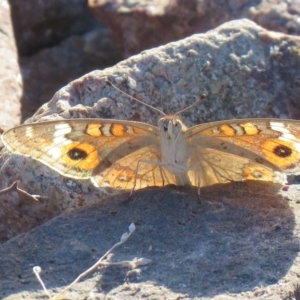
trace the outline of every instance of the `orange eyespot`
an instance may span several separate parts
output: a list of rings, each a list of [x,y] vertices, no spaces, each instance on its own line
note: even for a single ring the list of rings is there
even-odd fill
[[[98,150],[93,145],[86,143],[79,143],[74,142],[69,144],[62,147],[62,152],[64,153],[62,157],[62,161],[63,160],[65,165],[70,167],[74,166],[77,168],[88,171],[93,169],[100,163]]]
[[[266,169],[262,167],[257,166],[255,167],[249,167],[244,170],[244,176],[245,176],[247,180],[257,180],[272,181],[273,179],[273,172],[269,171]]]
[[[125,182],[123,183],[127,182],[126,183],[130,182],[134,180],[135,174],[133,171],[128,170],[124,170],[119,176],[118,174],[117,180],[120,182]]]
[[[281,168],[285,169],[291,167],[296,163],[298,162],[300,158],[300,154],[295,150],[295,147],[293,142],[278,140],[280,139],[272,139],[274,140],[269,140],[265,141],[262,145],[262,150],[267,159],[272,163],[276,165]]]

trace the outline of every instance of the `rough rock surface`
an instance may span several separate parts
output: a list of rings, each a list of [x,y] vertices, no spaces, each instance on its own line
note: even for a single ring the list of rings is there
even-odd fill
[[[228,21],[243,18],[247,18],[268,29],[290,34],[300,35],[300,25],[299,21],[300,11],[299,1],[295,0],[264,0],[260,1],[254,0],[230,0],[226,1],[208,0],[155,0],[151,1],[143,0],[138,1],[98,0],[89,0],[89,4],[93,13],[98,20],[109,28],[116,43],[120,48],[125,58],[141,51],[147,49],[178,40],[196,33],[203,33],[220,25]]]
[[[14,41],[12,24],[10,18],[10,9],[7,1],[1,1],[0,4],[0,79],[0,104],[1,108],[0,115],[0,128],[5,130],[19,124],[21,119],[20,103],[19,101],[22,91],[22,86],[19,65],[18,67],[17,53],[17,49]]]
[[[295,118],[299,117],[298,84],[300,58],[299,53],[300,39],[296,37],[270,32],[247,20],[240,20],[227,23],[205,34],[196,35],[168,45],[144,52],[105,70],[92,72],[74,81],[56,93],[50,102],[41,107],[29,121],[35,121],[84,117],[112,118],[136,120],[156,124],[160,116],[147,107],[132,100],[104,83],[107,77],[120,88],[139,99],[169,113],[175,113],[196,101],[203,92],[208,94],[207,99],[182,116],[185,122],[189,125],[215,120],[250,117],[286,117]],[[68,209],[97,202],[108,193],[104,190],[95,188],[90,181],[75,181],[60,176],[45,166],[28,158],[9,154],[3,156],[2,161],[0,189],[8,186],[17,179],[21,187],[30,193],[48,196],[49,200],[41,206],[30,206],[30,202],[21,200],[16,193],[6,194],[1,204],[1,239],[5,239],[39,224]]]
[[[32,299],[40,299],[44,294],[32,271],[33,266],[40,266],[43,270],[41,275],[52,296],[56,294],[99,259],[102,255],[118,241],[131,222],[135,222],[136,230],[125,244],[113,251],[112,262],[144,258],[151,259],[153,263],[133,269],[120,267],[107,267],[92,273],[62,295],[60,299],[225,299],[299,299],[300,255],[299,229],[300,231],[299,204],[295,201],[288,201],[281,196],[270,192],[273,187],[266,184],[234,183],[202,189],[201,203],[197,203],[196,189],[154,188],[135,192],[129,203],[121,203],[127,197],[119,196],[108,198],[100,204],[78,209],[68,214],[60,216],[29,232],[18,236],[0,246],[0,297],[5,300]]]

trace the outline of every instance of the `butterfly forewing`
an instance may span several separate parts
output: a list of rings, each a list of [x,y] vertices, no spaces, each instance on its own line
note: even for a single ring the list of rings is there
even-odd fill
[[[187,135],[192,144],[197,144],[204,145],[208,148],[212,148],[223,152],[236,154],[238,156],[243,157],[275,170],[281,170],[287,172],[294,172],[299,171],[300,153],[300,143],[299,136],[300,122],[292,120],[268,119],[246,119],[242,120],[238,120],[214,122],[200,125],[188,129]]]
[[[94,171],[111,152],[119,147],[120,150],[118,154],[119,158],[127,154],[122,151],[122,145],[128,145],[133,138],[142,137],[146,140],[157,141],[158,128],[150,125],[136,122],[125,121],[94,119],[78,119],[76,120],[70,120],[47,122],[24,125],[12,129],[4,133],[2,138],[4,143],[11,152],[31,157],[42,162],[55,170],[61,174],[69,177],[82,179],[89,178],[94,175]],[[133,152],[144,145],[138,145],[138,147],[132,148],[130,152]]]

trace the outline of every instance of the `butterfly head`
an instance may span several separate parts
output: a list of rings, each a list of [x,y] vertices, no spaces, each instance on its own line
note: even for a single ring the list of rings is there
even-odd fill
[[[176,114],[173,116],[166,116],[160,119],[158,123],[158,126],[160,130],[162,136],[163,136],[168,140],[176,140],[179,136],[181,134],[186,131],[187,128]]]

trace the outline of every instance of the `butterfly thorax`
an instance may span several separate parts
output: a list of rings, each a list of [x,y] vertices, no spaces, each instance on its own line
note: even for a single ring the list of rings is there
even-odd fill
[[[189,158],[189,153],[188,149],[187,140],[185,136],[185,132],[187,128],[179,118],[180,117],[176,116],[167,116],[160,119],[158,123],[158,127],[160,128],[160,132],[162,161],[165,165],[164,166],[167,170],[173,174],[177,174],[181,173],[186,172],[186,168],[187,162]]]

